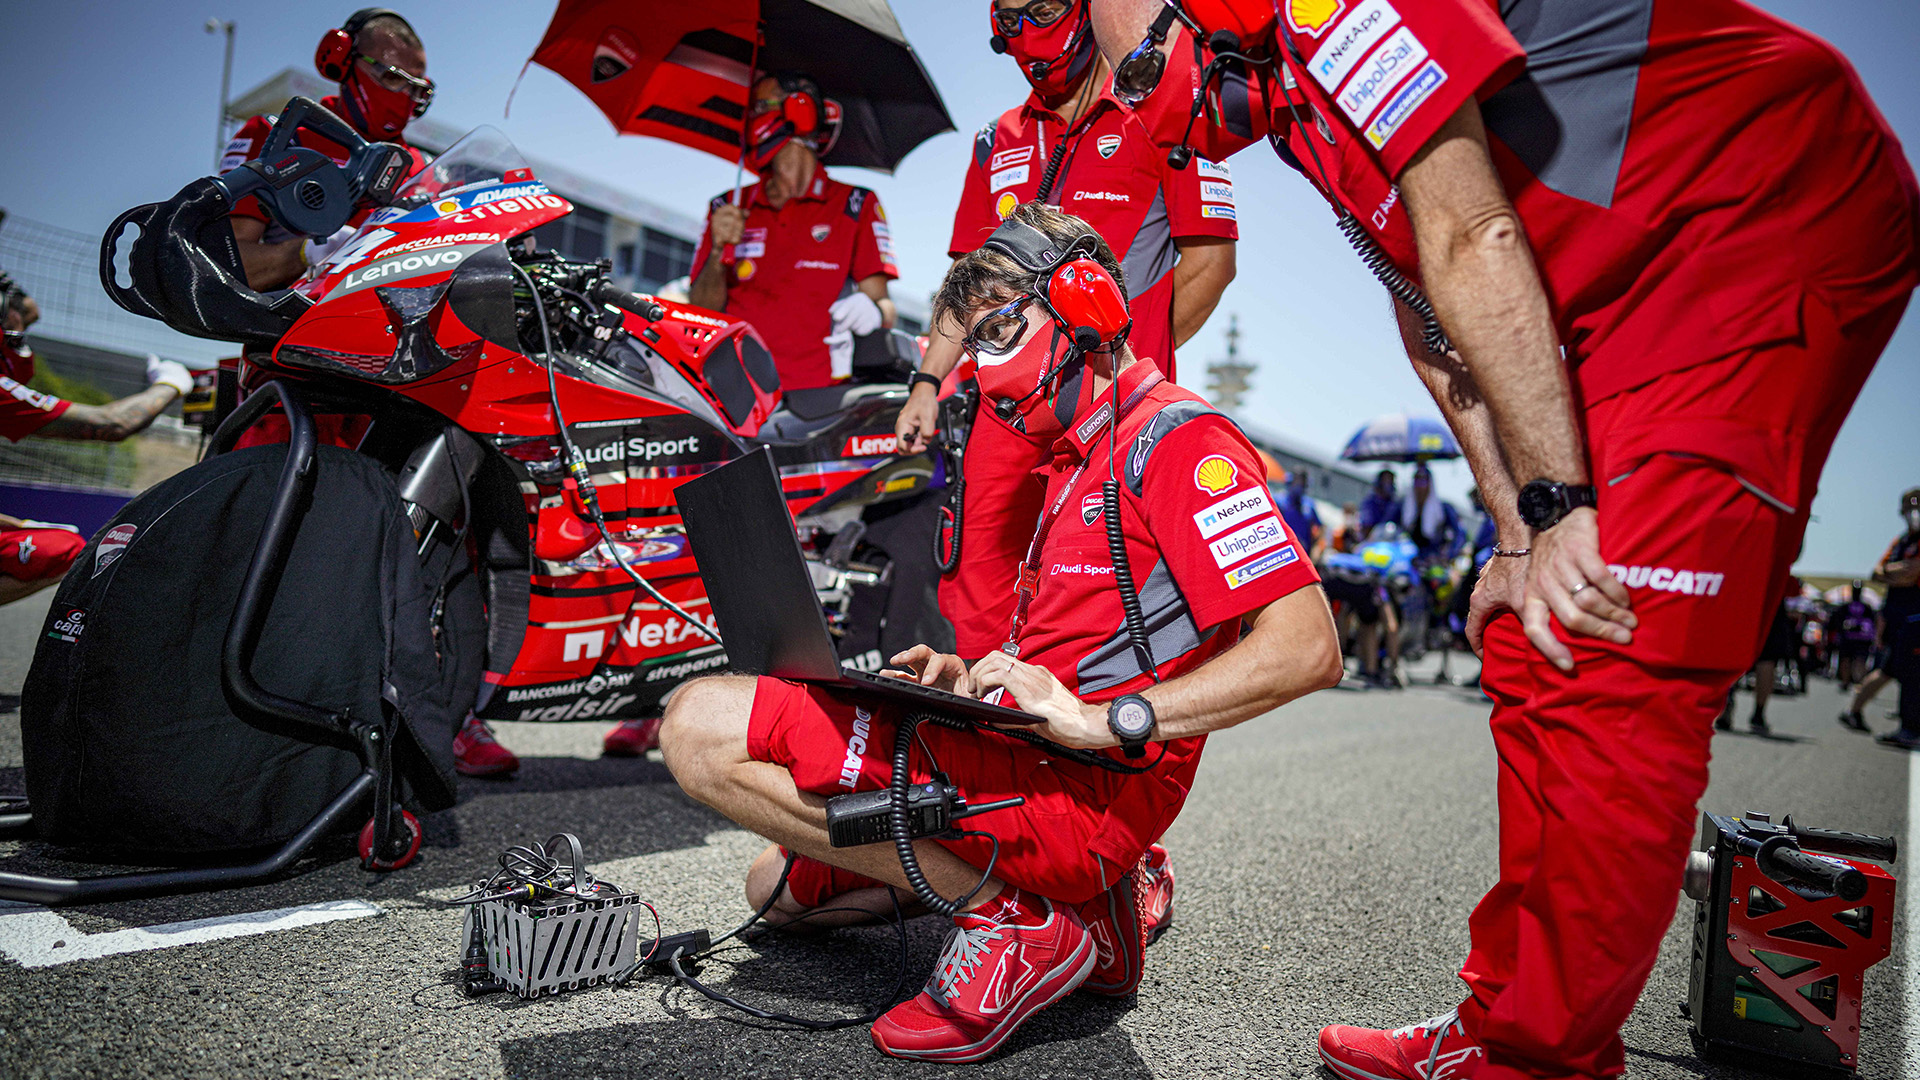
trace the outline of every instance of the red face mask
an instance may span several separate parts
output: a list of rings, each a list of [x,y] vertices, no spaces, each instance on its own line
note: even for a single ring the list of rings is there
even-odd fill
[[[1002,35],[997,20],[993,24],[995,36],[1005,43],[1006,52],[1019,63],[1020,69],[1042,101],[1051,105],[1064,100],[1077,86],[1090,67],[1096,46],[1085,1],[1074,0],[1073,7],[1047,27],[1039,27],[1023,20],[1018,33],[1011,37]]]
[[[1044,314],[1029,313],[1029,317],[1040,323],[1040,327],[1025,344],[1002,358],[981,353],[976,357],[978,382],[983,402],[1010,426],[1034,438],[1049,440],[1059,437],[1081,406],[1084,364],[1077,359],[1067,360],[1070,342]]]
[[[415,113],[416,104],[409,92],[391,90],[368,77],[357,63],[341,86],[342,96],[352,114],[348,119],[356,122],[365,136],[376,141],[399,137]]]
[[[745,158],[747,168],[758,174],[763,173],[783,146],[795,136],[794,126],[779,109],[774,109],[751,119],[748,126],[748,139]]]

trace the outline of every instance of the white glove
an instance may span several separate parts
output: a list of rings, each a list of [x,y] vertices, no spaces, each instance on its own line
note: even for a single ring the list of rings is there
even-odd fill
[[[864,293],[856,290],[832,304],[829,309],[833,332],[823,339],[829,348],[831,375],[835,380],[850,376],[854,347],[853,337],[872,333],[881,327],[883,316],[876,302]]]
[[[308,238],[303,241],[302,253],[308,267],[318,267],[324,264],[357,233],[357,229],[349,224],[325,238]]]
[[[147,357],[146,372],[149,386],[161,384],[173,386],[183,397],[193,390],[193,377],[187,367],[176,361],[162,359],[151,353]]]
[[[876,302],[863,292],[856,290],[832,304],[829,309],[834,333],[846,332],[856,336],[870,334],[881,327],[883,316]]]

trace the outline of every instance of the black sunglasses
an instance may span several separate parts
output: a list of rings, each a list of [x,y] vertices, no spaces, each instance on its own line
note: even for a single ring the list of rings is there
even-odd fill
[[[1167,59],[1159,47],[1165,43],[1173,22],[1177,19],[1199,38],[1200,28],[1180,10],[1174,0],[1167,0],[1166,5],[1150,25],[1144,39],[1115,66],[1112,81],[1114,96],[1130,107],[1136,106],[1156,88],[1164,73]]]

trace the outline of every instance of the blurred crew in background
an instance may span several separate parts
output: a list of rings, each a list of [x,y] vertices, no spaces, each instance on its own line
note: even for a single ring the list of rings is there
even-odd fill
[[[1452,1080],[1615,1076],[1626,1070],[1620,1031],[1670,927],[1707,780],[1714,716],[1767,633],[1834,438],[1920,282],[1920,190],[1903,150],[1846,60],[1824,41],[1738,0],[1595,0],[1558,4],[1447,0],[1099,0],[1095,28],[1122,90],[1162,140],[1217,157],[1269,133],[1272,148],[1322,195],[1395,300],[1402,337],[1500,521],[1501,552],[1483,574],[1468,633],[1484,644],[1499,769],[1500,879],[1473,914],[1464,1001],[1429,1022],[1384,1030],[1332,1024],[1319,1034],[1321,1062],[1347,1080],[1433,1080],[1441,1061]],[[1196,23],[1218,85],[1174,77],[1169,31],[1181,14]],[[1262,88],[1255,126],[1225,106],[1231,79]],[[1602,818],[1629,843],[1586,844],[1586,822]]]
[[[27,329],[39,319],[39,305],[5,273],[0,272],[0,403],[0,435],[14,442],[30,437],[119,442],[147,428],[166,407],[192,389],[193,379],[186,366],[150,355],[147,362],[148,389],[103,405],[76,404],[30,388],[37,360],[27,340]],[[88,542],[72,525],[35,521],[0,513],[0,604],[10,603],[59,581]]]
[[[738,192],[725,192],[711,200],[708,223],[694,257],[689,294],[692,303],[749,321],[772,353],[783,391],[823,387],[851,373],[852,337],[892,327],[896,318],[887,283],[899,276],[885,212],[873,191],[832,180],[821,161],[838,129],[838,111],[811,78],[794,72],[761,77],[751,91],[745,163],[760,179]]]
[[[432,99],[434,86],[426,77],[426,56],[419,37],[403,17],[385,9],[365,7],[323,36],[314,61],[321,75],[338,84],[337,92],[319,101],[368,140],[387,142],[409,148],[413,157],[412,173],[424,167],[424,158],[405,142],[403,133],[410,120],[423,114]],[[234,208],[230,220],[250,287],[263,291],[288,287],[325,259],[356,230],[374,206],[363,207],[331,238],[296,237],[272,221],[256,197],[248,196]],[[277,118],[271,114],[250,118],[234,135],[220,164],[223,173],[259,156]],[[347,148],[304,129],[295,136],[295,144],[316,150],[345,165]]]
[[[1377,475],[1373,487],[1363,499],[1359,508],[1359,530],[1363,538],[1370,536],[1374,528],[1384,522],[1398,522],[1401,506],[1397,490],[1396,474],[1390,468],[1382,468]]]
[[[1874,646],[1879,637],[1879,616],[1865,599],[1863,582],[1856,579],[1850,583],[1848,597],[1834,612],[1829,624],[1832,628],[1832,646],[1837,656],[1836,677],[1843,691],[1848,692],[1865,680]]]
[[[1329,541],[1328,532],[1322,523],[1312,499],[1308,493],[1310,483],[1307,471],[1302,468],[1289,472],[1283,490],[1276,500],[1282,517],[1295,536],[1308,548],[1310,557],[1316,563],[1320,562]]]
[[[1896,732],[1881,737],[1882,742],[1911,750],[1920,748],[1920,487],[1903,493],[1900,510],[1906,530],[1894,540],[1874,570],[1873,580],[1888,587],[1881,611],[1882,645],[1880,668],[1863,683],[1842,723],[1860,730],[1867,729],[1861,711],[1887,680],[1900,683],[1899,711],[1900,726]]]
[[[1461,524],[1457,510],[1433,493],[1432,476],[1428,466],[1423,463],[1415,467],[1411,489],[1399,506],[1397,519],[1405,533],[1415,544],[1419,558],[1426,560],[1449,560],[1456,554],[1461,540]]]
[[[1121,258],[1133,326],[1126,344],[1176,380],[1175,353],[1207,320],[1236,271],[1237,208],[1227,166],[1198,160],[1183,172],[1169,168],[1165,153],[1109,88],[1110,70],[1092,38],[1089,0],[993,0],[987,5],[993,48],[1015,61],[1032,89],[1026,100],[980,129],[974,140],[948,250],[953,259],[977,250],[1018,205],[1039,200],[1085,220]],[[1041,492],[1030,472],[1046,463],[1063,415],[1011,425],[987,410],[970,427],[963,468],[968,482],[960,515],[962,564],[941,583],[941,609],[954,626],[960,656],[980,657],[1002,643],[1012,609],[1017,569],[1040,509]],[[897,428],[902,452],[918,452],[934,432],[938,387],[962,357],[958,343],[934,333]],[[1059,409],[1068,416],[1084,402],[1063,395]]]
[[[1355,552],[1364,539],[1364,534],[1359,526],[1360,514],[1357,504],[1349,502],[1342,504],[1342,523],[1333,540],[1332,546],[1334,550],[1343,553]]]

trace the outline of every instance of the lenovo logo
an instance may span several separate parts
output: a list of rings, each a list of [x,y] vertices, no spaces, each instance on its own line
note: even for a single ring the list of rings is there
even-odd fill
[[[882,455],[891,455],[897,453],[898,437],[889,433],[884,435],[857,435],[849,437],[841,452],[842,456],[852,457]]]

